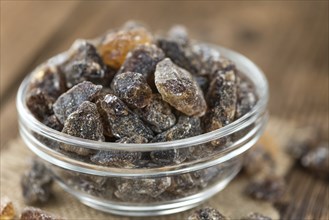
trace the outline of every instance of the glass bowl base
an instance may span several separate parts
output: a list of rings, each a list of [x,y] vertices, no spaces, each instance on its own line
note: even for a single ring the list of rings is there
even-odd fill
[[[196,194],[179,199],[159,203],[155,204],[154,203],[146,204],[134,205],[121,203],[98,198],[79,191],[74,189],[63,182],[61,180],[57,179],[58,184],[66,191],[78,199],[82,203],[92,208],[105,212],[117,215],[128,216],[142,217],[143,216],[150,216],[167,215],[177,213],[193,208],[197,206],[217,193],[224,189],[231,180],[237,175],[238,171],[236,171],[226,178],[220,181],[200,192]]]

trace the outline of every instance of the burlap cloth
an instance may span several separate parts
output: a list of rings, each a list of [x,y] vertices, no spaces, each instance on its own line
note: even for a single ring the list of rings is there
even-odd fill
[[[279,219],[279,214],[272,204],[267,202],[253,200],[244,195],[243,191],[248,180],[248,178],[240,174],[222,191],[201,205],[202,206],[211,206],[218,209],[225,215],[233,219],[237,219],[251,212],[259,212],[275,219]],[[28,149],[19,136],[16,139],[12,140],[7,148],[1,152],[1,196],[7,196],[12,200],[16,209],[17,214],[25,207],[21,193],[20,184],[20,176],[27,168],[28,161],[33,154]],[[64,191],[56,184],[54,188],[55,193],[55,197],[41,208],[67,219],[136,219],[131,217],[124,217],[112,215],[95,210],[84,205],[72,196]],[[273,118],[268,123],[266,134],[263,140],[267,138],[269,133],[274,142],[278,142],[277,146],[284,146],[294,127],[292,123]],[[279,166],[277,172],[281,174],[285,174],[291,166],[291,161],[282,149],[275,149],[276,158],[279,162]],[[142,218],[135,218],[138,219],[187,219],[187,216],[193,212],[193,210],[189,210],[184,212],[172,215],[158,217]]]

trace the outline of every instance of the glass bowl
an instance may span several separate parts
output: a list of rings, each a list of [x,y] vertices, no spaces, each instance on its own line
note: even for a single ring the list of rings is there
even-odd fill
[[[140,144],[127,144],[92,141],[70,136],[49,128],[37,120],[28,109],[25,103],[27,91],[33,72],[22,82],[17,95],[17,103],[19,126],[20,133],[25,143],[36,155],[40,157],[49,168],[60,186],[66,191],[74,196],[83,203],[96,209],[115,214],[130,216],[148,216],[170,214],[180,212],[194,207],[222,190],[236,175],[241,170],[243,154],[256,143],[263,131],[267,120],[268,85],[265,77],[261,70],[251,61],[237,52],[219,46],[209,45],[217,49],[221,55],[235,62],[237,67],[254,85],[258,99],[256,105],[245,115],[226,126],[211,132],[185,139],[167,142]],[[110,167],[93,164],[86,159],[72,156],[57,150],[61,144],[91,149],[126,153],[138,153],[145,157],[152,151],[161,151],[169,154],[173,152],[186,155],[187,159],[181,163],[158,166],[146,165],[132,168],[126,167]],[[57,65],[63,63],[67,59],[68,53],[62,53],[47,61],[47,65]]]

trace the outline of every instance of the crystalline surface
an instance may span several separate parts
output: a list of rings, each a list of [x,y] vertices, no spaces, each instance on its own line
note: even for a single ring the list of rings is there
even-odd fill
[[[193,214],[188,217],[188,220],[228,220],[228,218],[227,218],[223,215],[217,210],[213,208],[209,207],[206,207],[195,211]]]
[[[114,93],[121,99],[127,103],[127,104],[136,108],[142,108],[149,104],[151,100],[152,92],[151,88],[150,87],[147,83],[145,78],[142,74],[135,72],[126,72],[118,74],[114,77],[114,78],[112,82],[111,87]]]
[[[142,153],[140,152],[134,152],[124,151],[113,150],[109,151],[100,151],[91,158],[91,161],[97,164],[108,166],[125,167],[134,167],[136,163],[140,160]],[[137,143],[139,144],[148,142],[147,139],[141,136],[137,135],[134,135],[130,137],[124,137],[117,141],[119,143]]]
[[[178,110],[189,116],[195,115],[196,116],[201,116],[206,112],[207,106],[204,98],[203,93],[197,83],[189,72],[179,67],[173,63],[170,59],[167,58],[157,64],[155,75],[155,83],[157,88],[163,99]]]
[[[134,51],[129,52],[124,63],[123,64],[120,70],[120,72],[136,72],[141,74],[146,78],[152,74],[154,73],[157,63],[165,58],[163,51],[156,46],[154,45],[141,45],[137,47],[133,50]]]
[[[236,110],[237,94],[236,90],[237,90],[235,70],[233,69],[223,71],[221,70],[214,74],[207,93],[207,102],[209,106],[209,109],[203,119],[204,129],[208,132],[218,129],[225,126],[230,123],[234,120]]]
[[[97,110],[97,106],[95,104],[88,101],[85,101],[80,105],[76,111],[69,115],[69,116],[65,122],[62,132],[73,136],[91,140],[100,141],[104,141],[103,130],[102,124],[100,118],[100,116]],[[66,151],[73,152],[79,155],[84,156],[91,154],[93,151],[89,149],[70,145],[66,144],[62,144],[60,147],[61,149]]]
[[[135,111],[143,120],[149,124],[151,129],[157,133],[160,133],[172,127],[176,122],[176,118],[174,114],[172,112],[170,105],[162,100],[161,95],[157,94],[153,94],[149,105],[142,109],[136,109],[136,111]]]
[[[73,112],[85,101],[91,101],[93,97],[95,97],[102,88],[102,86],[98,85],[94,85],[94,84],[88,81],[83,81],[85,82],[80,83],[73,87],[69,90],[61,95],[56,101],[53,105],[53,109],[55,114],[59,121],[63,124],[69,115]]]
[[[96,48],[91,44],[86,41],[80,40],[75,42],[70,50],[71,54],[70,61],[65,65],[63,65],[63,71],[66,77],[66,82],[68,87],[70,88],[75,85],[84,81],[89,81],[96,84],[108,85],[115,72],[108,68],[103,62],[101,58],[98,54]]]
[[[62,218],[57,217],[45,211],[38,208],[30,207],[26,207],[21,214],[20,219],[21,220],[61,220]]]
[[[153,133],[151,129],[145,125],[139,117],[131,111],[129,109],[117,96],[111,94],[107,94],[105,98],[98,103],[99,107],[103,113],[100,114],[106,115],[108,121],[110,125],[113,135],[118,138],[129,137],[129,136],[138,135],[143,137],[149,140],[153,138]]]
[[[181,116],[178,121],[177,124],[168,130],[155,136],[152,142],[163,142],[177,140],[190,137],[197,135],[202,133],[201,132],[200,119],[196,117]],[[164,165],[168,164],[179,163],[185,160],[189,153],[187,149],[171,149],[173,150],[154,151],[150,153],[153,163]]]

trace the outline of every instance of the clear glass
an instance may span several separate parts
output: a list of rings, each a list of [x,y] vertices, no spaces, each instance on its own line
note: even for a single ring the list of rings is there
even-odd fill
[[[234,178],[241,168],[243,154],[256,143],[262,133],[267,120],[268,85],[265,77],[260,69],[252,62],[242,55],[228,49],[216,46],[209,45],[218,49],[222,56],[234,61],[238,69],[254,84],[258,100],[255,106],[246,114],[232,123],[218,130],[189,138],[169,142],[138,144],[127,144],[92,141],[70,136],[49,128],[37,120],[29,111],[25,103],[27,91],[33,72],[22,82],[17,95],[17,107],[19,115],[19,127],[21,136],[28,147],[46,163],[63,189],[73,195],[83,203],[89,206],[103,211],[121,215],[134,216],[145,216],[171,214],[195,207],[221,190]],[[60,152],[56,149],[63,144],[87,149],[129,153],[133,152],[145,155],[153,151],[178,152],[186,158],[182,163],[169,163],[165,165],[143,164],[143,159],[140,166],[132,167],[113,167],[96,165],[87,160]],[[65,61],[68,54],[62,53],[48,61],[46,65],[57,65]]]

